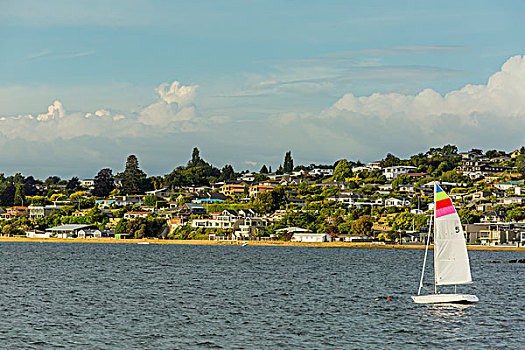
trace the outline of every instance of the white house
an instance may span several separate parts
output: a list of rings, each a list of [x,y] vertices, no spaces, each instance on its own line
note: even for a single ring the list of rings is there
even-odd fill
[[[417,167],[409,166],[391,166],[393,167],[388,167],[383,169],[383,173],[385,177],[389,180],[393,179],[402,174],[409,173],[409,172],[417,170]]]
[[[124,219],[128,219],[143,218],[147,217],[150,213],[151,212],[145,211],[131,211],[124,214]]]
[[[405,199],[392,197],[393,198],[387,198],[385,201],[385,207],[401,207],[408,206],[412,203],[410,201]]]
[[[331,242],[332,238],[329,234],[305,232],[306,233],[294,233],[290,240],[293,242],[305,242],[312,243]]]
[[[164,198],[165,197],[169,197],[169,190],[166,188],[161,188],[163,189],[158,189],[150,191],[145,192],[146,195],[149,196],[156,196]]]
[[[85,188],[92,189],[94,189],[94,179],[83,179],[85,180],[80,180],[80,185]]]
[[[333,174],[333,169],[327,169],[315,168],[310,171],[309,172],[310,175],[317,176],[332,176]]]

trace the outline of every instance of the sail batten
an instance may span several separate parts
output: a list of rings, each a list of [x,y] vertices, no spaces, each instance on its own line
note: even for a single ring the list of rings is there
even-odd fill
[[[458,215],[449,196],[436,184],[435,193],[435,223],[434,252],[435,274],[435,285],[451,285],[472,283],[469,260],[462,226]]]

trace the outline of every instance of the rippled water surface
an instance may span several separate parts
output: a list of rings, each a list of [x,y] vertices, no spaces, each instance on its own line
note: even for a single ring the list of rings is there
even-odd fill
[[[0,243],[0,267],[2,282],[0,286],[0,349],[46,348],[97,349],[203,349],[214,348],[237,349],[369,349],[386,348],[413,349],[430,348],[473,349],[522,348],[525,337],[525,288],[523,282],[524,264],[510,264],[509,260],[525,257],[524,253],[500,252],[469,252],[475,283],[459,290],[478,295],[480,303],[471,307],[415,305],[410,298],[417,290],[423,251],[372,250],[265,247],[23,243]],[[391,303],[384,300],[389,294],[394,298]]]

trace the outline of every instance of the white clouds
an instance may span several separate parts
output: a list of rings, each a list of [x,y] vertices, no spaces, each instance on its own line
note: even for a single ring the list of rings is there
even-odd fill
[[[64,117],[65,113],[65,111],[63,107],[61,102],[57,100],[55,100],[52,105],[51,104],[48,108],[48,112],[47,113],[39,114],[36,119],[39,121],[46,121],[51,119],[62,118]]]
[[[509,59],[502,67],[501,71],[491,76],[486,85],[468,85],[459,90],[453,91],[443,96],[431,89],[426,89],[416,95],[388,94],[375,94],[363,97],[356,97],[351,94],[347,94],[334,104],[333,109],[345,112],[351,112],[366,115],[373,115],[384,119],[400,113],[414,121],[427,122],[430,116],[453,115],[459,116],[467,122],[475,114],[492,114],[501,117],[518,116],[525,117],[525,57],[516,56]]]
[[[461,89],[450,92],[443,96],[431,89],[426,89],[415,95],[408,95],[396,93],[385,94],[375,93],[369,96],[358,97],[347,93],[331,107],[318,114],[306,113],[299,114],[287,113],[275,117],[284,125],[291,125],[298,132],[319,144],[328,139],[332,148],[346,148],[351,156],[367,159],[379,157],[387,152],[395,152],[399,154],[410,154],[426,149],[430,146],[454,143],[464,147],[514,147],[525,144],[525,57],[516,56],[509,59],[502,67],[500,71],[491,76],[486,85],[467,85]]]
[[[0,117],[0,142],[5,151],[24,142],[41,146],[33,151],[44,156],[48,144],[52,154],[60,154],[61,159],[76,159],[80,147],[77,142],[89,148],[90,142],[109,145],[123,154],[148,147],[150,156],[163,160],[174,149],[184,148],[188,153],[194,145],[214,151],[217,158],[208,160],[218,162],[226,161],[239,166],[253,166],[256,161],[277,165],[284,151],[292,149],[298,160],[308,162],[329,162],[342,157],[366,161],[379,158],[389,151],[402,156],[424,151],[429,147],[452,143],[463,149],[473,147],[510,149],[525,144],[525,57],[517,56],[509,59],[500,70],[489,78],[486,85],[467,85],[460,89],[442,95],[432,89],[423,89],[418,94],[378,93],[362,96],[347,93],[329,107],[319,112],[304,112],[298,107],[280,112],[241,112],[235,117],[212,111],[200,112],[195,103],[197,85],[186,86],[177,81],[160,85],[157,89],[159,99],[136,111],[123,113],[109,108],[101,108],[86,112],[67,111],[60,101],[54,101],[43,114]],[[95,156],[103,159],[109,157],[100,145]],[[262,85],[270,88],[277,82],[267,81]],[[244,99],[239,99],[239,111],[245,106]],[[84,157],[96,158],[85,149]],[[254,163],[244,163],[247,158]]]
[[[54,101],[48,108],[47,112],[35,115],[21,115],[9,117],[0,117],[0,126],[7,138],[21,138],[29,140],[51,140],[59,138],[70,139],[81,136],[124,137],[135,137],[139,135],[163,135],[168,133],[189,132],[205,129],[212,125],[225,123],[230,119],[225,116],[213,116],[207,119],[202,116],[193,102],[196,93],[197,85],[186,86],[175,80],[172,84],[163,83],[156,90],[159,95],[158,101],[152,103],[136,112],[116,113],[107,108],[99,109],[92,112],[83,113],[79,112],[67,112],[59,99]]]
[[[164,83],[159,86],[156,90],[160,97],[162,101],[168,104],[177,103],[178,106],[182,107],[192,103],[195,97],[195,95],[198,85],[186,86],[181,85],[179,81],[174,81],[171,85],[168,83]]]

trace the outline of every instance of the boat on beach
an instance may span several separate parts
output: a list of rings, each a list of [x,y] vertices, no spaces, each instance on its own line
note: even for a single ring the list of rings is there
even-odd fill
[[[427,237],[427,241],[424,258],[419,287],[417,296],[411,296],[414,302],[420,304],[455,303],[467,304],[471,303],[475,303],[479,301],[478,297],[474,295],[457,293],[457,285],[470,284],[472,280],[468,255],[465,239],[460,219],[449,196],[443,191],[439,185],[434,184],[434,213],[433,217],[434,249],[434,294],[421,295],[421,291],[423,287],[424,274],[430,240],[430,231]],[[438,292],[438,286],[450,286],[454,285],[454,293],[446,294],[442,294]]]

